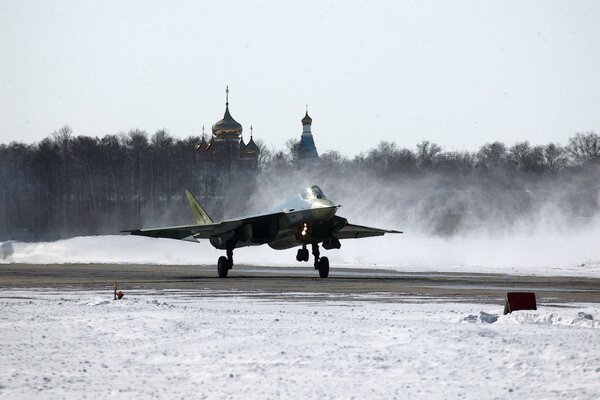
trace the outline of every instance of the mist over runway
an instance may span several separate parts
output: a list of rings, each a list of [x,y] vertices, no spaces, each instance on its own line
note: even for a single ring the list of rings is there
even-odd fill
[[[339,268],[383,269],[392,271],[417,273],[426,272],[505,274],[512,275],[563,276],[600,277],[600,249],[597,245],[600,229],[596,227],[575,232],[558,233],[540,232],[534,235],[490,236],[484,235],[446,238],[418,235],[409,232],[401,235],[387,235],[383,238],[367,238],[359,240],[344,240],[340,250],[322,251],[329,257],[333,273]],[[3,263],[34,264],[111,264],[216,265],[217,258],[225,253],[213,248],[207,240],[196,243],[167,239],[158,239],[130,236],[113,235],[109,236],[85,236],[50,242],[12,242],[13,253],[4,258],[0,257],[0,269]],[[246,265],[284,267],[300,267],[310,269],[310,263],[298,263],[295,258],[296,249],[277,251],[265,246],[235,249],[235,264]]]

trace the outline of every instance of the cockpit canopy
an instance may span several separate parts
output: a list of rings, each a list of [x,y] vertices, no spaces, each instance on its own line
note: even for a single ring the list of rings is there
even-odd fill
[[[300,195],[303,199],[307,200],[318,199],[326,199],[326,197],[323,192],[318,186],[315,185],[311,187],[304,190]]]

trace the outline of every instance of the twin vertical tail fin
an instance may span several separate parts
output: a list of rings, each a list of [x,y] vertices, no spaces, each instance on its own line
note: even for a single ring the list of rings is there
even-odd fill
[[[212,219],[208,214],[202,207],[189,190],[185,190],[186,195],[192,209],[195,218],[198,225],[210,224],[214,223]]]

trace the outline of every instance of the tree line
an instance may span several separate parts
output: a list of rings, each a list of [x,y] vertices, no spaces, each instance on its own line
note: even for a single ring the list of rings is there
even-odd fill
[[[15,142],[0,145],[0,239],[43,239],[76,235],[113,233],[125,228],[163,224],[190,223],[190,218],[182,191],[187,188],[207,196],[202,190],[201,174],[196,159],[196,146],[200,141],[199,137],[177,138],[162,129],[150,135],[142,130],[132,130],[126,133],[96,137],[74,134],[69,127],[63,127],[39,142],[30,144]],[[347,184],[349,197],[356,184],[379,185],[388,190],[391,183],[436,176],[436,190],[447,192],[466,187],[473,193],[474,187],[502,188],[506,193],[525,192],[537,183],[577,181],[586,192],[585,212],[598,209],[598,184],[594,182],[600,162],[600,137],[594,132],[576,133],[565,146],[553,143],[536,146],[523,142],[508,146],[500,142],[485,144],[476,152],[450,152],[435,144],[424,140],[413,149],[401,148],[394,142],[383,142],[351,159],[336,151],[322,153],[319,162],[307,165],[298,157],[298,141],[288,141],[286,150],[270,149],[258,140],[260,155],[257,182],[260,187],[286,185],[297,191],[296,183],[303,179],[324,179],[331,186]],[[222,202],[207,200],[213,214],[229,216],[254,211],[257,206],[265,206],[259,198],[264,192],[236,193],[243,189],[231,187],[222,195],[247,201],[236,201],[232,210],[216,210]],[[432,232],[453,233],[446,227],[449,216],[431,222]],[[450,221],[468,212],[463,205],[451,210]],[[434,212],[440,200],[424,206]],[[219,171],[208,171],[219,178]]]
[[[437,144],[426,141],[417,144],[415,150],[401,148],[394,142],[382,141],[374,148],[360,154],[352,159],[346,158],[337,151],[330,151],[321,155],[321,164],[330,166],[343,165],[366,168],[391,173],[410,174],[419,171],[452,173],[456,172],[467,173],[476,170],[490,171],[495,169],[520,171],[527,173],[535,173],[554,172],[569,168],[576,168],[587,165],[594,165],[600,161],[600,136],[594,132],[576,134],[570,138],[566,146],[554,143],[533,146],[527,141],[520,142],[509,147],[499,141],[485,144],[477,152],[461,151],[445,151]],[[299,153],[299,141],[291,140],[286,143],[289,152],[276,152],[274,158],[285,159],[292,165],[297,162]]]
[[[317,181],[332,198],[344,206],[339,212],[357,223],[401,229],[412,234],[457,235],[502,235],[529,234],[540,231],[546,234],[572,232],[600,226],[600,136],[592,131],[573,135],[564,146],[559,144],[533,145],[525,141],[509,146],[500,142],[486,143],[476,151],[445,151],[437,144],[425,140],[412,149],[402,148],[392,142],[381,142],[371,149],[351,158],[345,157],[335,150],[321,154],[319,163],[298,168],[297,142],[293,139],[287,143],[288,150],[275,152],[259,177],[259,186],[272,188],[268,199],[286,191],[290,183],[310,184]],[[260,199],[266,196],[262,193],[250,198],[250,202],[258,204],[258,209],[269,205]]]

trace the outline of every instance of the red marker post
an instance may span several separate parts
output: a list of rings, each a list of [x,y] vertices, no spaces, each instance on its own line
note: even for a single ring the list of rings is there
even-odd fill
[[[508,292],[504,310],[504,315],[520,310],[537,310],[537,305],[535,293],[531,292]]]

